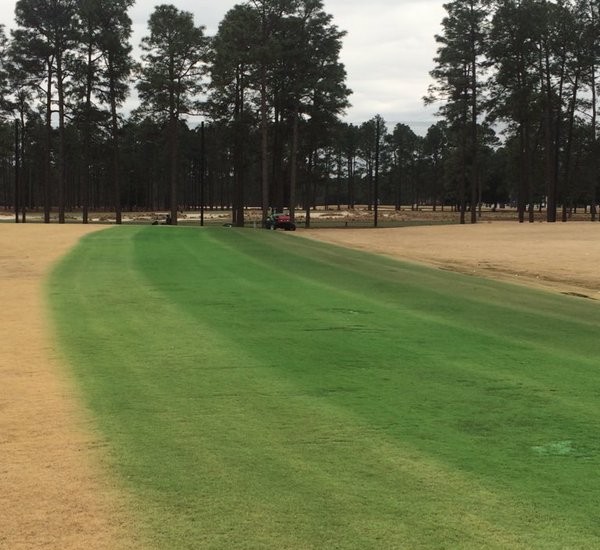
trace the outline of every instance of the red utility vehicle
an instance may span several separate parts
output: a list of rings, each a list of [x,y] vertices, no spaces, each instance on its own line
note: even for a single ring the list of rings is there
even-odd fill
[[[296,227],[295,223],[291,221],[291,219],[289,215],[281,213],[273,213],[267,217],[265,223],[265,227],[270,230],[283,229],[286,231],[295,231]]]

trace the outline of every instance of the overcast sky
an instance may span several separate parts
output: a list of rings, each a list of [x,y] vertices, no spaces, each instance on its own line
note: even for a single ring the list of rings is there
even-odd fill
[[[421,134],[435,120],[433,108],[424,108],[422,100],[430,81],[428,74],[432,68],[436,47],[434,35],[440,31],[440,24],[444,15],[443,0],[324,0],[325,10],[334,16],[334,23],[341,29],[347,31],[342,52],[342,59],[348,74],[348,85],[353,91],[351,98],[352,107],[348,109],[345,119],[351,122],[360,123],[379,113],[392,125],[399,122],[407,123]],[[213,35],[226,12],[241,0],[138,0],[130,14],[134,23],[134,45],[146,34],[147,20],[155,5],[162,3],[171,3],[181,9],[194,13],[196,23],[205,26],[207,35]],[[10,27],[14,19],[15,0],[0,0],[0,22]]]

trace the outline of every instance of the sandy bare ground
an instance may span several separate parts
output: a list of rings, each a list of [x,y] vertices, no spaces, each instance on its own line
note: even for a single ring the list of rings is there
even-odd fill
[[[300,235],[341,245],[383,254],[400,259],[422,263],[445,269],[563,292],[600,300],[600,223],[587,222],[520,224],[513,222],[495,222],[473,225],[462,225],[399,228],[393,229],[322,229],[299,231]]]
[[[75,385],[58,356],[47,319],[41,284],[51,266],[83,235],[103,227],[75,225],[59,226],[0,224],[0,504],[0,550],[38,549],[85,550],[145,547],[132,535],[135,531],[126,499],[113,484],[104,454],[103,442],[87,418]],[[301,235],[439,267],[577,294],[600,300],[600,224],[583,223],[522,225],[512,222],[495,222],[471,226],[443,226],[388,229],[328,229],[297,231]]]
[[[0,224],[0,402],[0,548],[4,550],[39,549],[108,549],[142,547],[132,539],[125,499],[112,484],[106,463],[103,459],[103,444],[87,420],[72,380],[58,358],[49,327],[41,284],[51,265],[84,235],[102,227],[24,225]]]

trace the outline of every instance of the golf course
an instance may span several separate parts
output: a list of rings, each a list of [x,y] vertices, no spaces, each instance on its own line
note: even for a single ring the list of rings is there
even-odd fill
[[[107,445],[115,474],[133,498],[148,544],[160,548],[590,548],[600,546],[598,464],[600,457],[598,402],[600,387],[598,372],[600,309],[594,303],[403,263],[377,256],[269,232],[239,230],[135,227],[90,234],[56,267],[47,286],[59,341]]]

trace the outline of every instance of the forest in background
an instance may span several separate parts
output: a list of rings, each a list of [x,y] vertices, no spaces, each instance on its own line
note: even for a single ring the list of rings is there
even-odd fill
[[[132,57],[131,20],[127,14],[135,0],[18,0],[13,31],[0,33],[0,208],[21,213],[41,211],[47,223],[55,211],[62,224],[68,211],[80,211],[85,224],[91,211],[112,211],[120,224],[123,211],[168,211],[174,224],[180,211],[207,208],[232,209],[234,225],[244,226],[246,206],[260,207],[265,218],[269,210],[303,210],[309,226],[311,208],[328,204],[351,209],[360,204],[376,211],[379,204],[413,208],[456,209],[462,222],[476,223],[481,206],[516,206],[519,221],[533,221],[536,211],[544,211],[547,221],[568,220],[574,208],[586,209],[592,221],[598,220],[598,177],[597,64],[600,58],[600,2],[585,0],[544,1],[540,0],[458,0],[446,3],[431,85],[424,100],[439,105],[439,120],[420,137],[407,124],[388,124],[380,115],[356,125],[342,120],[351,96],[340,54],[344,34],[319,0],[248,0],[227,12],[215,36],[208,37],[190,13],[165,4],[156,7],[149,20],[140,60]],[[124,103],[135,89],[138,107],[125,113]]]

